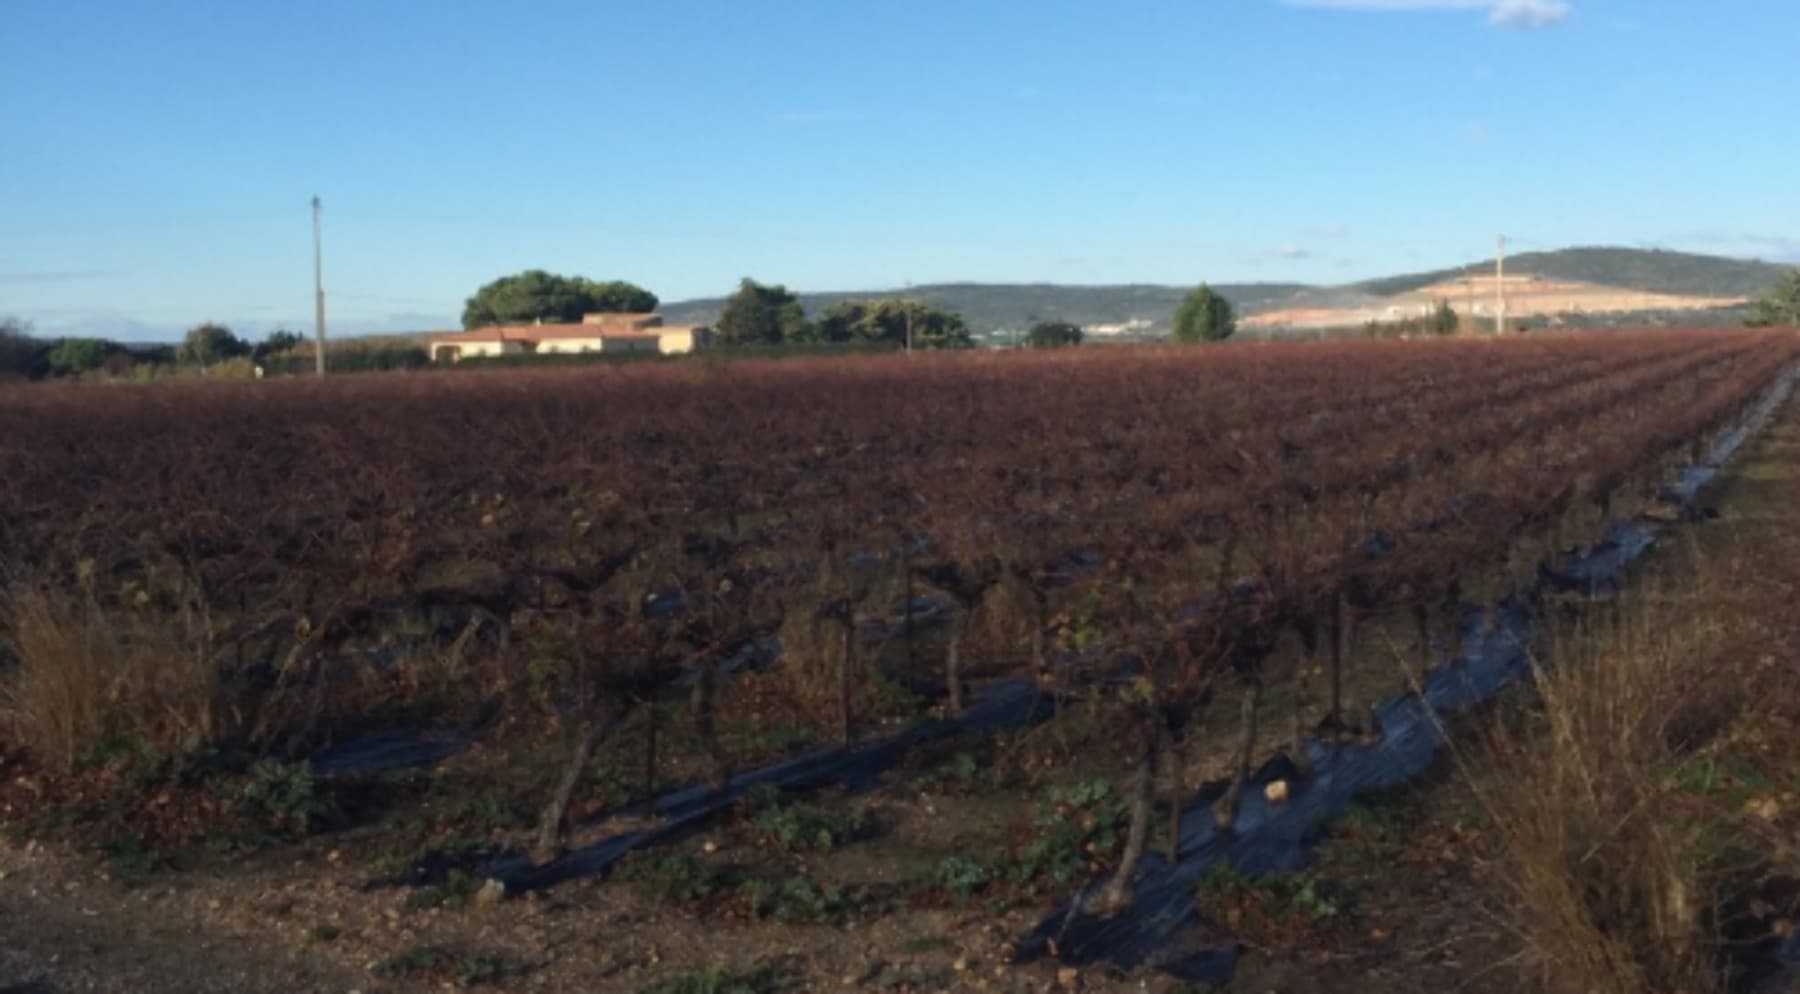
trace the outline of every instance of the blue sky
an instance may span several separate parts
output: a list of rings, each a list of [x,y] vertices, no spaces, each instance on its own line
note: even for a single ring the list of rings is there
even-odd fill
[[[1800,258],[1800,196],[1794,185],[1800,5],[1792,0],[965,0],[664,0],[638,3],[435,0],[194,0],[184,3],[0,0],[0,314],[24,317],[41,331],[155,338],[210,318],[255,334],[277,325],[311,326],[309,197],[326,202],[326,279],[334,326],[345,332],[447,326],[477,284],[526,267],[641,282],[668,300],[725,293],[745,274],[806,289],[862,289],[941,280],[1103,282],[1339,281],[1478,258],[1502,230],[1530,249],[1589,243],[1655,245],[1767,258]]]

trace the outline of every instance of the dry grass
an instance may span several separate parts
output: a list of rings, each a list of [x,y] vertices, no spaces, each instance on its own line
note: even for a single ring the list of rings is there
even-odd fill
[[[16,740],[27,745],[42,762],[66,771],[107,743],[128,738],[167,755],[188,755],[218,740],[231,713],[221,683],[221,675],[203,627],[189,618],[176,630],[155,626],[135,617],[107,611],[90,597],[59,597],[31,591],[10,597],[0,608],[0,635],[17,666],[0,681],[0,717]]]
[[[1502,902],[1545,989],[1558,994],[1684,994],[1723,989],[1715,896],[1719,890],[1706,817],[1696,818],[1691,798],[1678,798],[1672,775],[1688,757],[1742,715],[1751,702],[1753,678],[1721,670],[1727,632],[1701,608],[1705,593],[1684,595],[1685,612],[1665,597],[1641,593],[1616,609],[1589,608],[1587,622],[1560,630],[1548,641],[1555,667],[1537,673],[1538,708],[1519,722],[1496,721],[1477,766],[1477,789],[1501,837]]]

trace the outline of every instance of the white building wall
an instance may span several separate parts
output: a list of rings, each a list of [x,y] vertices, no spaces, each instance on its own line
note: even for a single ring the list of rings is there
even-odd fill
[[[593,338],[574,338],[546,340],[539,342],[536,349],[537,353],[564,353],[569,354],[601,351],[605,348],[603,338],[595,337]]]

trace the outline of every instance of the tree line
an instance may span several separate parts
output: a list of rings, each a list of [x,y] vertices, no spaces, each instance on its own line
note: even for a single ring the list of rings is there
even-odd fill
[[[797,295],[782,285],[765,285],[746,277],[728,300],[713,330],[722,345],[843,344],[882,345],[899,348],[938,349],[971,347],[975,342],[964,318],[956,312],[918,301],[888,298],[838,302],[810,319]]]
[[[92,336],[45,338],[34,336],[27,324],[12,318],[0,318],[0,380],[105,379],[149,380],[189,375],[243,378],[259,375],[311,374],[315,367],[311,341],[299,332],[278,328],[254,344],[222,324],[206,321],[189,329],[178,344],[130,343]],[[429,363],[424,346],[390,340],[371,340],[340,344],[327,350],[329,363],[337,371],[416,368]]]
[[[0,319],[0,380],[100,377],[147,379],[190,373],[230,376],[306,373],[312,369],[312,350],[305,335],[285,329],[273,330],[259,343],[250,343],[223,324],[207,321],[188,330],[178,345],[126,343],[98,337],[38,338],[17,319]],[[798,294],[781,285],[743,278],[713,327],[719,344],[729,347],[841,346],[927,350],[969,348],[977,344],[965,318],[957,312],[922,301],[889,297],[841,301],[808,316]],[[465,301],[461,324],[470,330],[499,324],[574,323],[591,313],[649,313],[661,302],[654,293],[624,280],[600,281],[530,270],[488,282]],[[1237,320],[1231,303],[1203,283],[1187,295],[1174,316],[1174,339],[1183,342],[1221,341],[1233,335]],[[342,371],[418,368],[430,362],[424,346],[388,340],[337,346],[328,353],[332,369]],[[1056,348],[1082,345],[1085,330],[1069,321],[1045,320],[1035,323],[1020,343],[1029,348]]]
[[[919,349],[968,348],[976,343],[965,318],[957,312],[918,300],[890,297],[840,301],[810,316],[798,294],[782,284],[766,284],[746,276],[727,300],[713,328],[719,344],[730,347],[836,344]],[[654,293],[627,281],[598,281],[529,270],[483,284],[465,303],[462,322],[469,329],[501,324],[560,323],[576,322],[589,313],[643,313],[655,310],[660,300]],[[1174,316],[1174,339],[1185,342],[1221,341],[1232,336],[1236,327],[1236,313],[1228,300],[1203,283],[1186,296]],[[1065,321],[1036,322],[1022,340],[1027,347],[1045,348],[1081,345],[1084,329]]]
[[[223,325],[207,321],[190,329],[178,345],[121,342],[100,337],[80,336],[40,339],[21,321],[0,318],[0,379],[54,379],[87,377],[146,378],[186,371],[207,371],[235,361],[243,367],[232,372],[247,376],[252,368],[269,357],[292,351],[305,340],[297,333],[280,329],[270,333],[260,344],[245,341]]]

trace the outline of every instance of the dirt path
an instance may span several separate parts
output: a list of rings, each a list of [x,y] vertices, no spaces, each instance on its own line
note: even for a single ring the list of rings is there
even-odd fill
[[[94,879],[92,872],[38,849],[28,852],[9,847],[0,859],[0,994],[62,994],[76,992],[171,992],[340,992],[372,989],[366,978],[312,956],[294,953],[251,928],[237,929],[195,919],[177,896],[164,887],[125,892],[109,882]]]

